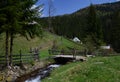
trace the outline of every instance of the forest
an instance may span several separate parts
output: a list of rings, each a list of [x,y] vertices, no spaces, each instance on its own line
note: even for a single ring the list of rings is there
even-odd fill
[[[94,5],[92,4],[89,6],[85,8],[79,10],[71,14],[67,14],[59,16],[55,16],[51,18],[51,24],[52,22],[51,27],[53,30],[53,32],[59,35],[70,38],[71,40],[74,37],[79,37],[83,42],[87,42],[85,41],[88,40],[92,43],[97,46],[98,45],[111,45],[113,49],[117,52],[120,52],[120,19],[120,2],[116,2],[112,3],[107,3],[98,5]],[[48,28],[48,17],[43,17],[41,21],[44,28]]]

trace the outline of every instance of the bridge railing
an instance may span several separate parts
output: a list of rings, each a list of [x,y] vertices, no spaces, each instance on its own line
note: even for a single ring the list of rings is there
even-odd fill
[[[48,54],[53,55],[83,55],[81,56],[86,55],[86,52],[85,51],[75,50],[68,50],[70,51],[60,50],[51,49],[47,51],[50,53]]]

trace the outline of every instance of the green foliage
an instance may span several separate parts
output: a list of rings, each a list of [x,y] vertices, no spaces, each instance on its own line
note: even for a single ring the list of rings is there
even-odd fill
[[[91,4],[90,8],[89,6],[89,11],[87,17],[87,24],[85,29],[86,37],[84,40],[85,46],[87,47],[89,54],[90,54],[95,51],[95,50],[99,48],[99,47],[103,42],[103,37],[102,28],[100,23],[100,19],[99,19],[94,6]]]
[[[84,32],[88,34],[86,35],[89,35],[93,41],[94,43],[95,44],[97,45],[93,45],[96,47],[102,44],[101,43],[101,42],[103,38],[102,28],[100,23],[100,19],[98,17],[96,13],[96,11],[93,5],[92,4],[89,8],[89,10],[87,20],[86,32]]]
[[[113,17],[112,24],[113,22],[112,27],[115,27],[110,29],[111,31],[110,37],[111,35],[110,39],[112,46],[117,52],[120,52],[120,10],[118,10],[114,13]]]
[[[85,45],[89,54],[92,54],[92,51],[93,53],[96,49],[96,45],[93,39],[89,34],[84,40],[85,41]]]

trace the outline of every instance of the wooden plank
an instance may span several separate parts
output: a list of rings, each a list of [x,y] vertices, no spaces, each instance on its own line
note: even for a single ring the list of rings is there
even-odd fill
[[[4,58],[0,58],[0,61],[5,60],[7,59]]]
[[[18,59],[13,59],[15,60],[11,60],[14,61],[21,61]]]
[[[33,58],[22,58],[22,62],[24,60],[33,60]]]
[[[5,56],[1,56],[0,54],[0,58],[4,58],[3,57],[5,58]]]
[[[34,56],[31,54],[25,54],[23,55],[22,53],[22,56]]]
[[[80,60],[81,59],[86,60],[86,57],[82,56],[78,56],[68,55],[54,55],[53,58],[61,57],[66,58],[74,58],[74,56],[76,60]]]
[[[20,58],[12,58],[12,60],[20,60]]]
[[[12,55],[12,57],[19,57],[21,55]]]
[[[0,64],[7,63],[4,61],[0,61]]]

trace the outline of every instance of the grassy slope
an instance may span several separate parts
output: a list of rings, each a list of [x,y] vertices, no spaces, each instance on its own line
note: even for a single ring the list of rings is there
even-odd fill
[[[13,52],[15,54],[19,54],[19,50],[22,50],[22,53],[25,54],[29,53],[30,49],[30,48],[34,48],[39,47],[40,48],[41,46],[40,53],[40,57],[44,58],[42,57],[48,57],[49,53],[48,55],[48,49],[50,49],[51,48],[53,44],[53,40],[56,40],[57,42],[57,46],[58,44],[59,48],[74,47],[76,47],[80,49],[81,49],[84,47],[77,45],[71,41],[68,40],[64,38],[63,37],[61,42],[61,37],[56,35],[50,34],[52,33],[44,32],[43,37],[44,38],[37,38],[39,37],[29,40],[31,41],[26,40],[26,38],[19,36],[15,37],[14,41]],[[2,35],[1,36],[0,43],[0,47],[1,51],[0,49],[0,55],[3,55],[4,53],[4,49],[5,45],[4,42],[5,42],[4,38],[5,38],[4,34]]]
[[[90,59],[87,60],[89,61],[83,62],[77,62],[62,66],[56,69],[52,72],[51,76],[43,80],[42,82],[120,82],[120,56],[115,56],[113,57],[98,57]]]

